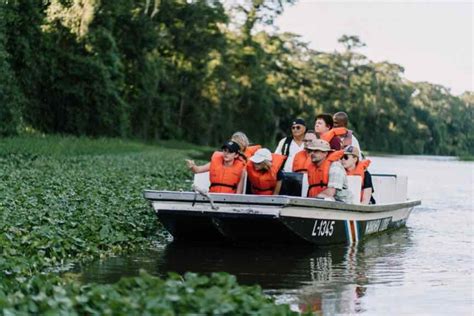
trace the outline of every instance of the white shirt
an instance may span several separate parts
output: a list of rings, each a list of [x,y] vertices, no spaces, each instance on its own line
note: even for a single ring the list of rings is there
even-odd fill
[[[304,142],[302,142],[299,146],[293,139],[290,144],[288,157],[287,157],[283,170],[285,172],[292,172],[293,163],[294,157],[297,153],[303,150],[304,150]],[[281,139],[274,153],[280,154],[286,139],[286,137],[282,139]]]

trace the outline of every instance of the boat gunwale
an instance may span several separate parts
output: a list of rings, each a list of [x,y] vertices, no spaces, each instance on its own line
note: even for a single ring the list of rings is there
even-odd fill
[[[397,210],[403,208],[415,207],[422,204],[420,200],[408,200],[404,202],[400,202],[385,204],[365,205],[341,203],[343,202],[327,201],[322,199],[290,196],[261,196],[238,194],[222,194],[210,193],[209,195],[215,204],[252,204],[258,206],[278,206],[283,208],[292,207],[316,207],[319,209],[340,210],[367,213],[382,212]],[[211,204],[208,198],[197,193],[189,191],[178,192],[174,191],[148,190],[144,190],[143,197],[150,201],[177,202],[195,202]]]

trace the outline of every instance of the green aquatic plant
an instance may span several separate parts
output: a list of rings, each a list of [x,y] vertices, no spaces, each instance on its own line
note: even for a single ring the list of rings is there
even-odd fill
[[[70,262],[101,257],[127,250],[148,245],[150,241],[159,237],[159,226],[153,213],[142,197],[142,191],[146,188],[154,188],[183,189],[188,185],[185,180],[190,177],[181,162],[187,151],[157,149],[151,150],[152,146],[130,145],[125,146],[112,140],[108,147],[114,147],[110,154],[98,153],[71,155],[69,151],[81,151],[86,140],[73,140],[50,155],[42,153],[47,149],[36,150],[38,143],[43,144],[58,140],[53,138],[46,140],[22,142],[15,153],[2,152],[0,162],[3,167],[0,172],[2,199],[0,203],[1,218],[0,226],[5,233],[0,238],[3,251],[9,258],[0,263],[3,273],[9,275],[41,272],[48,268],[55,269]],[[98,144],[105,144],[104,140],[89,141],[92,148],[98,148]],[[17,259],[21,261],[11,266]],[[76,144],[80,143],[78,150]]]
[[[75,264],[151,246],[157,242],[164,242],[168,236],[161,227],[152,209],[141,195],[145,188],[177,190],[189,189],[191,176],[184,166],[184,158],[196,154],[196,150],[180,150],[110,139],[65,138],[48,136],[44,138],[4,139],[0,144],[0,253],[0,315],[35,314],[68,314],[127,315],[138,314],[142,311],[161,315],[196,314],[247,314],[257,312],[261,315],[286,315],[290,310],[285,306],[276,306],[264,296],[259,288],[240,287],[231,275],[198,276],[189,274],[182,278],[176,274],[165,280],[143,274],[139,277],[123,280],[113,285],[82,284],[66,273],[61,277],[59,273],[67,271]]]
[[[104,285],[92,284],[84,285],[76,281],[55,276],[38,275],[16,285],[14,291],[6,294],[0,285],[0,315],[26,315],[30,314],[69,315],[244,315],[295,315],[287,305],[275,305],[271,299],[264,295],[259,286],[240,286],[236,281],[235,277],[224,273],[214,273],[209,276],[200,276],[189,272],[183,276],[172,274],[165,280],[150,275],[142,271],[138,277],[124,278],[117,283]]]

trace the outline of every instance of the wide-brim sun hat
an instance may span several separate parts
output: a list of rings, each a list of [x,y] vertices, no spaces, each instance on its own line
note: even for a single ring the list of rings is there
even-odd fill
[[[330,146],[330,144],[326,141],[321,139],[317,139],[307,143],[305,148],[311,150],[317,150],[326,152],[333,151]]]
[[[266,161],[264,160],[271,161],[272,161],[272,156],[271,152],[267,149],[266,148],[262,148],[258,150],[255,153],[250,159],[253,163],[260,163]]]

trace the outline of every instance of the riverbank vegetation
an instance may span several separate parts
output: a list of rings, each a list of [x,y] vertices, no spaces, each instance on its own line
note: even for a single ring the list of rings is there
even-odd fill
[[[271,145],[288,131],[288,123],[297,116],[302,116],[311,123],[316,113],[346,111],[364,149],[401,154],[473,155],[474,141],[473,113],[474,96],[472,91],[454,97],[446,87],[425,82],[410,82],[403,77],[403,65],[372,61],[359,52],[365,44],[356,36],[340,37],[341,51],[329,53],[311,49],[297,35],[277,32],[272,28],[276,17],[295,0],[246,0],[233,7],[223,0],[136,0],[132,1],[58,0],[39,1],[13,0],[0,3],[0,135],[13,135],[31,131],[79,135],[138,138],[144,140],[178,139],[199,144],[217,145],[237,130],[244,130],[254,142]]]
[[[147,313],[165,315],[202,314],[242,315],[256,313],[263,315],[292,315],[287,305],[276,305],[257,287],[239,286],[234,277],[226,274],[172,276],[165,280],[145,274],[109,285],[81,284],[77,275],[68,272],[73,265],[166,242],[168,237],[158,222],[152,209],[142,196],[144,188],[177,190],[190,188],[191,175],[184,166],[183,158],[200,154],[197,149],[172,149],[172,144],[165,144],[168,148],[117,139],[96,139],[50,136],[4,138],[0,143],[0,251],[0,315],[142,315]]]

